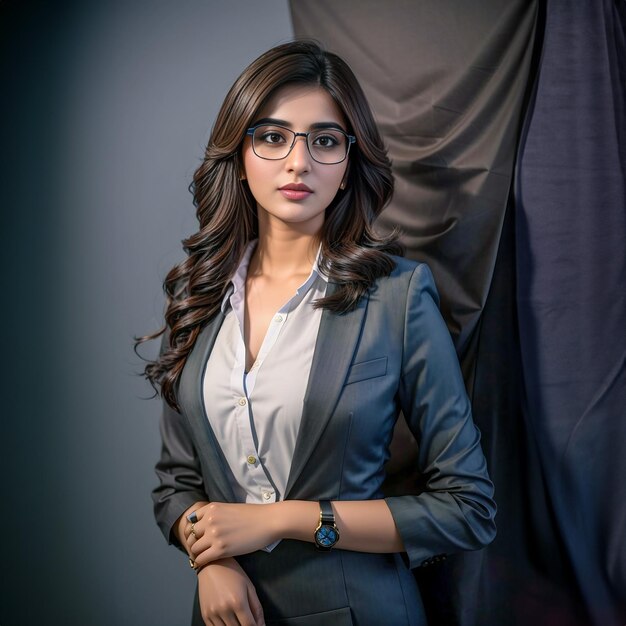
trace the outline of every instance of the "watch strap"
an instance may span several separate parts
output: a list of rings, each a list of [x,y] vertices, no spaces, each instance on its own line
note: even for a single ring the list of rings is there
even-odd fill
[[[320,520],[322,524],[335,525],[335,521],[334,514],[330,500],[323,500],[319,502],[320,508]]]

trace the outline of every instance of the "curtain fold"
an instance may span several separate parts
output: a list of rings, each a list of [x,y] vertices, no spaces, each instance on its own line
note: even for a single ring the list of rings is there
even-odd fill
[[[493,0],[479,3],[449,2],[361,1],[303,0],[290,3],[295,36],[315,38],[347,60],[363,85],[387,144],[397,184],[394,199],[378,221],[384,231],[399,226],[409,256],[428,262],[433,271],[442,297],[442,308],[464,365],[471,365],[471,355],[466,359],[491,282],[511,179],[521,110],[529,71],[536,15],[536,2]]]

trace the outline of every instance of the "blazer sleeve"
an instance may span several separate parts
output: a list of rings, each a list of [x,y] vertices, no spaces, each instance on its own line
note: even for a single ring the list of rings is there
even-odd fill
[[[420,264],[413,270],[407,295],[404,335],[402,371],[398,394],[400,406],[419,447],[418,456],[419,471],[423,476],[424,490],[418,495],[390,497],[386,500],[404,544],[411,568],[431,563],[454,551],[479,549],[492,541],[496,532],[494,520],[496,508],[493,498],[493,485],[489,478],[485,459],[480,444],[480,434],[472,419],[470,403],[466,393],[457,357],[447,328],[438,310],[438,296],[431,273],[426,265]]]
[[[160,421],[161,455],[154,469],[160,483],[152,492],[155,519],[167,541],[185,552],[173,531],[174,525],[183,512],[196,502],[209,500],[205,492],[200,462],[194,445],[186,418],[163,401],[163,407]],[[167,330],[162,339],[161,352],[162,354],[170,333]]]

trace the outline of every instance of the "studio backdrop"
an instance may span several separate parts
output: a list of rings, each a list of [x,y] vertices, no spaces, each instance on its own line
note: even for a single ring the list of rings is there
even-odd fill
[[[421,0],[292,0],[169,3],[160,0],[27,2],[0,2],[1,164],[1,236],[3,360],[0,472],[3,477],[0,618],[1,626],[60,624],[67,626],[175,625],[189,623],[195,580],[181,553],[166,546],[152,518],[153,467],[158,455],[158,401],[151,401],[132,347],[133,336],[155,330],[163,319],[162,279],[169,268],[183,257],[179,241],[197,228],[188,187],[225,92],[242,69],[263,51],[294,36],[313,37],[348,60],[366,90],[392,157],[397,193],[377,224],[382,231],[400,228],[408,256],[430,264],[442,297],[442,310],[454,339],[496,488],[498,536],[491,546],[415,573],[433,626],[623,626],[626,622],[626,252],[626,70],[626,3],[622,0]],[[396,439],[389,489],[410,487],[414,478],[402,465],[415,450]]]

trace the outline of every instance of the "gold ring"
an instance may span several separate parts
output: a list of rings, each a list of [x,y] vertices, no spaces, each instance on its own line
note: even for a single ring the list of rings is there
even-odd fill
[[[199,567],[198,566],[194,560],[190,557],[189,558],[189,563],[191,568],[195,570]]]
[[[194,522],[193,524],[192,522],[191,527],[190,535],[193,535],[195,539],[196,538],[195,527]]]

